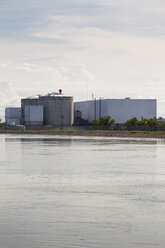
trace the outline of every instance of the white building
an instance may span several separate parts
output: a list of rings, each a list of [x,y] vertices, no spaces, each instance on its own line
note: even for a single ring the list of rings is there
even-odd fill
[[[9,107],[5,109],[5,121],[7,125],[15,125],[20,124],[21,116],[21,108],[17,107]]]
[[[123,123],[130,119],[134,117],[137,117],[140,121],[141,117],[148,118],[153,118],[157,116],[157,103],[156,99],[134,99],[126,98],[124,99],[106,99],[92,100],[77,102],[75,102],[75,111],[81,111],[82,113],[82,119],[86,119],[90,122],[93,120],[98,119],[105,116],[110,116],[114,119],[116,123]]]

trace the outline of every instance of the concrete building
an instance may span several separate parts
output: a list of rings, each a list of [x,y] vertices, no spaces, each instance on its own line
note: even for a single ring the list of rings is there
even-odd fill
[[[106,116],[110,116],[114,119],[116,123],[123,123],[127,121],[127,120],[136,116],[140,121],[141,117],[148,118],[153,118],[157,116],[157,103],[156,99],[134,99],[126,98],[124,99],[106,99],[92,100],[77,102],[75,102],[75,111],[81,111],[82,113],[82,119],[86,119],[90,122],[93,120],[98,119],[101,117]]]
[[[17,107],[7,107],[9,108],[5,108],[5,123],[8,125],[19,125],[21,120],[21,108]]]
[[[25,126],[42,126],[43,124],[43,106],[32,106],[28,105],[26,106],[25,107],[25,116],[24,121]]]
[[[21,100],[22,116],[22,124],[29,125],[50,125],[58,127],[68,126],[72,126],[72,125],[74,121],[74,108],[73,97],[63,95],[61,89],[58,94],[54,92],[43,96],[40,95],[34,96],[24,99]]]

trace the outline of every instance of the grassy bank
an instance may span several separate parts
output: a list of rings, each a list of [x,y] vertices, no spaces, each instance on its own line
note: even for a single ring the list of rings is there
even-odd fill
[[[51,135],[63,135],[82,136],[91,136],[110,137],[121,137],[146,138],[165,138],[165,131],[119,131],[99,130],[0,130],[0,134],[32,134]]]

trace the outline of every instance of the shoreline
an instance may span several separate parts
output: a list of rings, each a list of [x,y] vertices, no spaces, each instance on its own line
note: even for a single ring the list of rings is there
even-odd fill
[[[105,137],[111,137],[138,138],[165,138],[165,131],[121,131],[93,130],[6,130],[0,129],[0,134],[19,134],[17,135],[24,134],[44,135],[61,135],[78,136]]]

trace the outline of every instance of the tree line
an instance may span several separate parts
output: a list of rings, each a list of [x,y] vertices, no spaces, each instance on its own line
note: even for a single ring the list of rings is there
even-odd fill
[[[142,116],[141,120],[139,120],[135,117],[132,118],[128,120],[124,123],[115,123],[115,120],[110,117],[112,116],[104,116],[106,117],[102,117],[97,120],[93,120],[91,123],[91,128],[94,129],[101,129],[120,130],[128,130],[151,131],[165,131],[165,122],[159,123],[156,118],[148,118],[150,119],[144,118]]]

